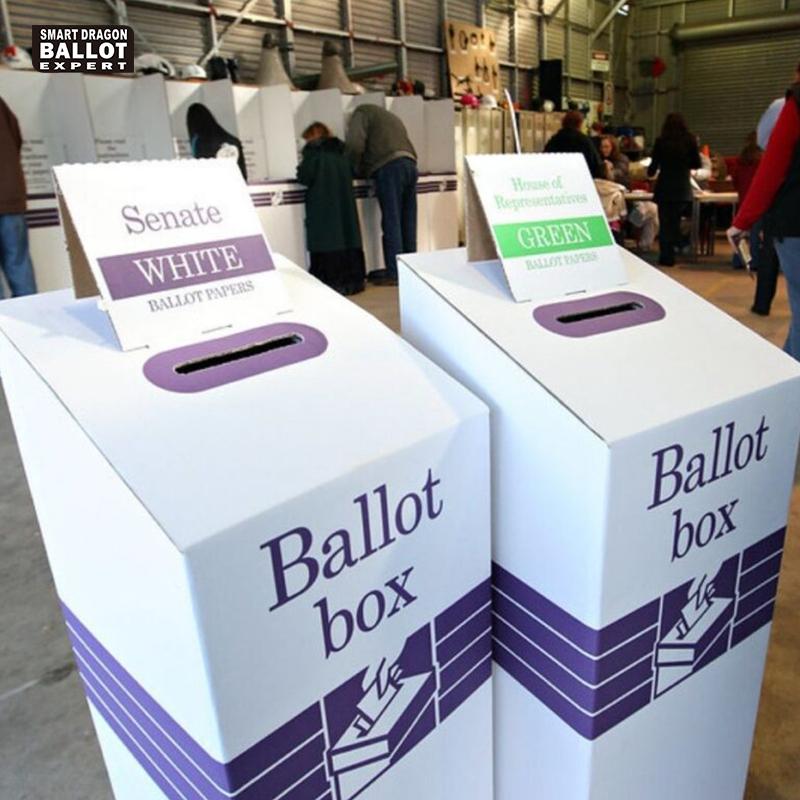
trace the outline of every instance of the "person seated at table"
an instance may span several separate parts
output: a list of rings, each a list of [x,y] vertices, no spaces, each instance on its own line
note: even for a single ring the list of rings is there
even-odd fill
[[[605,178],[605,172],[597,149],[590,139],[581,129],[584,122],[584,118],[581,112],[575,110],[565,113],[562,122],[562,128],[546,143],[545,152],[550,153],[580,153],[584,156],[592,178]]]
[[[672,267],[675,263],[675,251],[680,239],[680,219],[686,208],[693,200],[693,193],[689,174],[701,166],[700,156],[695,138],[690,133],[684,118],[678,111],[667,115],[660,135],[655,142],[648,171],[650,177],[658,175],[653,197],[658,207],[660,226],[659,242],[660,246],[659,266]]]
[[[630,189],[629,160],[624,154],[620,152],[617,142],[616,137],[612,135],[605,135],[601,138],[599,146],[600,154],[603,160],[603,165],[607,172],[606,177],[607,179],[623,186],[627,189]]]
[[[621,246],[624,242],[623,223],[627,213],[627,206],[625,196],[625,186],[612,180],[598,179],[593,180],[599,196],[615,242]]]
[[[352,182],[352,167],[343,143],[322,122],[314,122],[305,129],[302,136],[306,143],[302,152],[302,160],[297,169],[297,181],[306,186],[306,225],[307,245],[310,255],[310,273],[327,285],[345,295],[351,295],[364,291],[365,277],[365,262]]]

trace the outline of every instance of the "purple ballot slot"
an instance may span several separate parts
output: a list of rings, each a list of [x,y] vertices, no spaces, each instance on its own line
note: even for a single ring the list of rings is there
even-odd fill
[[[315,328],[297,323],[281,322],[163,352],[150,358],[143,367],[145,378],[161,388],[172,392],[191,393],[203,391],[257,375],[319,356],[327,349],[328,342],[325,336]]]
[[[537,307],[533,313],[534,320],[550,332],[569,337],[581,338],[631,327],[660,320],[667,316],[664,308],[657,302],[641,294],[629,292],[615,292],[607,294],[549,304]]]

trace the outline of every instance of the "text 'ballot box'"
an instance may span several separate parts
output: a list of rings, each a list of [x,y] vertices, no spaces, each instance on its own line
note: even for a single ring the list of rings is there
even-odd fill
[[[400,282],[403,336],[490,405],[492,436],[493,539],[493,627],[495,670],[495,782],[497,800],[617,800],[621,798],[731,800],[743,794],[784,541],[800,421],[800,367],[780,351],[631,254],[621,252],[630,282],[620,288],[557,301],[513,303],[499,262],[468,263],[464,250],[404,256]]]
[[[276,256],[293,310],[254,330],[214,334],[199,343],[165,350],[118,350],[109,320],[93,300],[74,301],[68,291],[9,301],[0,308],[0,368],[67,627],[118,800],[304,800],[492,798],[488,418],[485,406],[370,316]]]

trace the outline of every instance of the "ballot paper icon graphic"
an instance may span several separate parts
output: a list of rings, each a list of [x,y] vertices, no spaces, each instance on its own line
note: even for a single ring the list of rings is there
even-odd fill
[[[719,574],[713,581],[705,575],[690,584],[688,588],[688,600],[679,610],[678,618],[658,643],[656,651],[656,678],[655,695],[659,696],[675,686],[728,648],[735,607],[734,597],[719,596],[728,593],[718,585]]]
[[[372,670],[367,670],[363,679],[360,698],[350,695],[349,702],[351,719],[341,734],[334,739],[327,756],[329,775],[334,783],[336,800],[351,800],[359,795],[436,726],[435,700],[437,684],[435,668],[430,657],[430,633],[426,628],[409,639],[398,660],[389,662],[384,658],[372,680]],[[420,659],[420,649],[427,650],[427,656]]]

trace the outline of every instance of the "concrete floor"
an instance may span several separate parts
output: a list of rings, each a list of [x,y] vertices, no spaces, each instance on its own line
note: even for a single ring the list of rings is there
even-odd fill
[[[0,635],[0,800],[111,800],[112,796],[58,608],[42,544],[4,400],[0,392]],[[800,796],[800,691],[796,678],[800,652],[800,490],[796,487],[793,497],[790,525],[747,791],[745,800],[798,800]],[[725,249],[720,246],[715,260],[671,269],[669,274],[774,343],[781,343],[788,327],[789,311],[784,288],[781,284],[772,315],[766,319],[750,314],[753,285],[744,273],[731,271]],[[397,331],[399,327],[396,289],[374,288],[355,298],[357,302]],[[701,800],[705,798],[675,798],[679,800]],[[648,800],[644,798],[619,798],[623,800]]]

